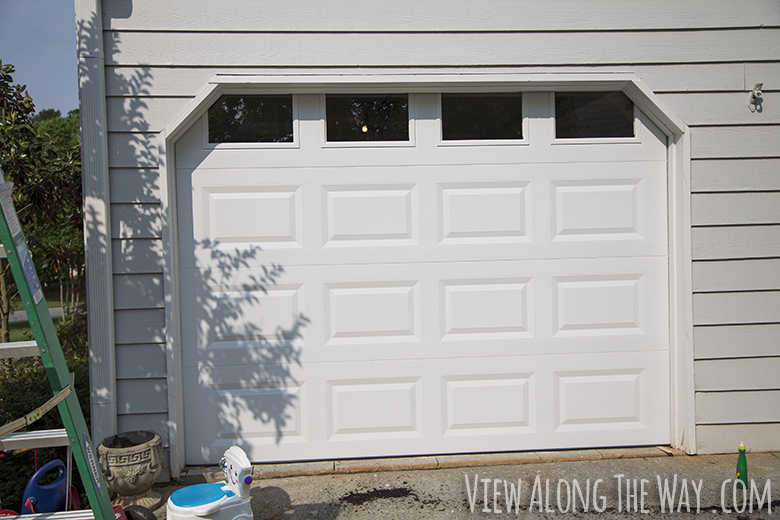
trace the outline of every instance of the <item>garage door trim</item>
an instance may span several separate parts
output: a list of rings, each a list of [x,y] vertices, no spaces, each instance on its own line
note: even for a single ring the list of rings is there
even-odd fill
[[[400,89],[407,92],[440,92],[469,90],[474,92],[523,91],[577,91],[622,90],[668,137],[669,304],[671,368],[671,438],[674,446],[691,453],[695,453],[695,433],[693,374],[690,194],[690,137],[687,126],[661,103],[648,87],[632,74],[549,74],[541,75],[501,74],[328,76],[312,74],[297,76],[215,76],[179,116],[159,134],[162,229],[165,291],[165,311],[171,474],[179,474],[184,466],[184,442],[183,419],[179,273],[174,148],[176,141],[205,114],[209,107],[225,92],[236,93],[311,93],[384,92]]]

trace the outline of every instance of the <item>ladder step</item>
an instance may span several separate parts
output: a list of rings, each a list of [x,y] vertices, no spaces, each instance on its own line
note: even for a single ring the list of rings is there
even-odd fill
[[[79,510],[75,511],[68,511],[44,513],[29,514],[13,517],[22,520],[81,520],[94,520],[94,513],[90,510]]]
[[[27,449],[61,446],[68,446],[70,442],[65,429],[54,429],[52,430],[44,430],[12,433],[0,438],[0,449],[6,450]]]
[[[36,357],[40,355],[36,341],[25,341],[21,342],[0,343],[0,359],[5,359],[29,357]]]

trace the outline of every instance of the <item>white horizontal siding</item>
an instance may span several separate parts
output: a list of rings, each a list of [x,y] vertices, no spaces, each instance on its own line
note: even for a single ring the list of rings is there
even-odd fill
[[[780,347],[778,341],[780,337],[780,324],[760,324],[756,325],[702,326],[694,328],[695,357],[699,360],[744,357],[768,357],[780,355]]]
[[[698,160],[692,161],[691,172],[691,186],[692,192],[730,192],[753,191],[780,191],[780,159],[746,159],[724,160]]]
[[[703,392],[697,397],[696,408],[697,421],[699,424],[748,423],[777,422],[776,412],[780,407],[780,390],[770,391],[718,392]]]
[[[295,66],[299,67],[368,66],[485,66],[492,65],[609,64],[632,63],[638,64],[767,61],[776,59],[776,48],[765,43],[779,37],[780,29],[746,29],[705,31],[570,33],[563,37],[559,32],[523,33],[508,32],[488,33],[374,33],[210,33],[104,32],[105,56],[107,65],[182,66]]]
[[[323,31],[344,31],[355,32],[373,30],[406,32],[411,31],[465,31],[568,30],[667,29],[750,27],[780,25],[780,15],[773,0],[751,0],[740,2],[738,9],[728,0],[690,0],[683,2],[666,2],[662,8],[657,0],[634,0],[630,2],[616,2],[609,0],[559,0],[539,6],[536,2],[511,2],[499,0],[445,0],[422,2],[415,0],[396,0],[392,2],[367,2],[360,0],[340,0],[314,3],[310,0],[235,0],[216,2],[197,0],[183,4],[174,0],[134,0],[132,4],[121,2],[106,2],[104,6],[104,27],[111,29],[153,30],[266,31],[318,32]]]
[[[697,391],[717,391],[780,390],[780,356],[779,357],[711,360],[701,360],[695,362],[695,385]]]
[[[113,270],[114,274],[129,273],[163,273],[163,249],[162,240],[158,238],[156,239],[128,239],[122,240],[116,239],[112,240],[112,248]]]
[[[771,259],[762,259],[698,262],[693,263],[693,292],[742,291],[753,291],[780,290],[780,259],[775,258]],[[777,352],[780,356],[780,346]]]

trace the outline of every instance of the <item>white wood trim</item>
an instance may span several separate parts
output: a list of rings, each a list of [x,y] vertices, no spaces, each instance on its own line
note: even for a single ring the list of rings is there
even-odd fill
[[[101,0],[76,0],[75,5],[78,48],[82,165],[82,183],[84,206],[85,250],[87,297],[89,316],[88,333],[90,357],[91,435],[98,442],[108,436],[116,434],[116,408],[117,404],[114,341],[114,322],[112,270],[111,223],[105,93],[102,17]]]
[[[672,424],[672,441],[674,445],[690,454],[697,452],[695,408],[693,322],[692,277],[692,245],[690,197],[691,149],[690,131],[683,123],[679,132],[672,132],[668,127],[664,130],[669,137],[668,154],[669,227],[670,365]]]
[[[183,424],[182,405],[176,398],[181,395],[182,367],[180,355],[181,345],[178,248],[176,218],[174,146],[179,137],[199,120],[224,89],[246,88],[256,92],[284,91],[294,93],[359,92],[402,90],[407,92],[478,91],[504,91],[517,88],[524,91],[575,90],[624,90],[638,107],[668,136],[669,192],[670,288],[672,437],[674,445],[690,453],[696,452],[693,364],[693,318],[691,292],[690,139],[687,126],[659,102],[654,93],[632,74],[494,75],[400,75],[384,74],[375,76],[357,75],[335,76],[216,76],[176,119],[165,128],[159,136],[160,186],[162,201],[162,234],[164,246],[165,316],[165,336],[168,366],[168,409],[170,429],[171,471],[175,477],[184,466],[184,433],[179,426]]]
[[[168,432],[170,457],[169,469],[172,477],[179,476],[185,467],[183,402],[180,400],[183,395],[183,374],[181,356],[180,302],[178,249],[176,191],[175,182],[174,143],[179,134],[168,129],[185,128],[197,123],[198,119],[216,98],[215,89],[207,88],[202,96],[197,97],[205,102],[194,106],[197,116],[186,110],[167,128],[159,134],[159,159],[161,207],[161,228],[162,244],[168,244],[168,247],[162,247],[163,257],[163,272],[165,311],[164,316],[165,329],[167,394]],[[167,153],[170,148],[171,159],[169,162]]]
[[[521,66],[491,68],[489,72],[495,75],[518,74],[598,74],[632,73],[651,86],[656,94],[668,92],[688,93],[707,92],[736,92],[745,93],[745,74],[751,64],[733,63],[707,63],[700,64],[628,65],[624,64],[612,65]],[[192,98],[198,93],[202,85],[215,75],[250,75],[281,76],[323,74],[322,69],[292,69],[287,67],[268,69],[257,67],[248,70],[224,65],[213,67],[174,67],[136,66],[106,66],[107,95],[111,97],[136,97],[140,99],[153,97]],[[466,76],[486,74],[450,67],[422,70],[418,68],[398,67],[393,69],[393,73],[402,75],[431,74],[438,75],[445,74]],[[780,83],[780,63],[756,63],[753,71],[757,81],[765,81],[765,87],[773,82]],[[375,75],[388,74],[388,69],[366,67],[360,70],[365,75]],[[354,70],[347,68],[328,69],[328,75],[354,74]],[[154,78],[154,94],[146,84],[137,82],[139,77]]]

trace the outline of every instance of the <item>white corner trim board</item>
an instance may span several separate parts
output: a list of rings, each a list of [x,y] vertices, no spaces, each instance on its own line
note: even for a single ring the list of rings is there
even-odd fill
[[[111,224],[105,91],[102,19],[100,0],[75,0],[76,27],[78,38],[79,94],[81,128],[82,174],[84,210],[86,279],[90,319],[88,327],[91,367],[90,372],[92,437],[98,440],[116,433],[117,419],[113,293],[113,272],[111,238]]]
[[[686,125],[666,108],[648,88],[632,74],[468,74],[373,75],[220,75],[213,77],[186,109],[161,132],[159,140],[164,254],[165,303],[168,374],[168,406],[172,474],[177,474],[185,464],[184,392],[185,366],[182,350],[182,309],[187,303],[180,300],[186,285],[182,280],[178,230],[185,219],[177,206],[177,168],[174,150],[176,143],[201,120],[210,106],[224,93],[275,93],[298,94],[403,92],[414,94],[427,94],[443,92],[504,92],[509,90],[526,92],[623,90],[635,104],[667,137],[667,154],[668,287],[670,388],[669,437],[673,445],[691,453],[695,452],[691,282],[690,185],[690,140]],[[420,296],[415,286],[399,281],[392,290],[374,287],[369,289],[389,302],[416,302]],[[355,289],[348,284],[331,284],[326,288],[332,301],[349,308]],[[405,380],[400,379],[381,390],[386,396],[400,396],[401,401],[417,391]],[[403,205],[416,200],[417,192],[410,184],[408,189],[383,195],[394,204]],[[325,187],[326,197],[348,207],[355,199],[350,193],[338,190],[335,186]],[[506,285],[506,294],[526,295],[522,280],[515,280],[514,285]],[[452,289],[445,287],[446,298],[460,298],[457,291],[465,291],[464,286],[455,284]],[[333,386],[333,399],[345,398],[346,391]],[[280,187],[275,197],[298,197],[292,188],[289,195]],[[409,341],[416,341],[420,331],[411,327],[408,335]],[[333,437],[353,435],[348,427],[341,434],[334,425]],[[455,380],[451,391],[457,393],[465,386]],[[350,327],[351,323],[333,321],[331,327]],[[515,194],[522,193],[523,186],[511,186]],[[449,182],[453,190],[467,185]],[[561,388],[574,382],[561,380]],[[342,343],[349,345],[349,337],[345,335]],[[565,292],[568,281],[559,283]],[[479,290],[494,291],[494,286]],[[443,197],[451,196],[445,191]]]

